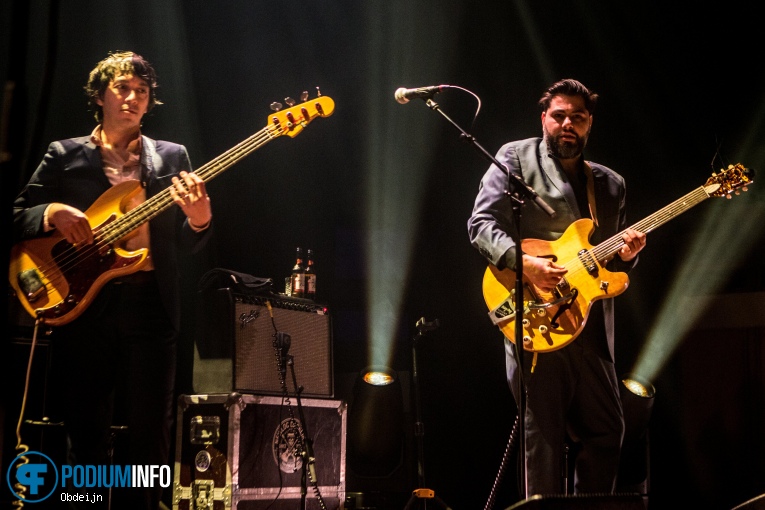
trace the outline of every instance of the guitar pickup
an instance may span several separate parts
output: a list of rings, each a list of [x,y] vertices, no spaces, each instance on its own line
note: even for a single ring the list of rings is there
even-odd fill
[[[593,276],[597,276],[598,272],[598,266],[596,261],[592,254],[589,250],[583,249],[576,253],[580,261],[585,268],[588,273]]]
[[[29,269],[18,273],[17,280],[20,288],[30,303],[37,301],[43,294],[45,290],[45,286],[41,279],[39,274],[36,269]]]

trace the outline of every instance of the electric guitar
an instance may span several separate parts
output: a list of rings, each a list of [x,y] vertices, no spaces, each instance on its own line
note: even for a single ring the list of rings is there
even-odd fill
[[[626,273],[607,271],[604,266],[624,245],[621,232],[593,247],[588,242],[594,229],[592,220],[583,218],[571,224],[559,239],[552,241],[525,238],[522,242],[522,252],[539,257],[545,257],[567,268],[568,272],[557,286],[550,292],[543,292],[523,277],[522,343],[525,350],[536,352],[548,352],[562,348],[574,340],[584,328],[592,303],[596,300],[618,296],[628,288],[629,280]],[[754,172],[738,164],[714,174],[700,187],[632,226],[637,231],[648,233],[712,196],[731,198],[731,193],[739,194],[738,188],[747,191],[747,185],[753,183]],[[515,343],[517,313],[515,293],[516,273],[508,269],[501,270],[490,264],[484,273],[483,294],[492,323],[499,327],[505,336]]]
[[[110,188],[86,210],[95,239],[92,245],[75,246],[67,242],[60,233],[54,231],[51,236],[22,241],[13,246],[10,255],[9,281],[17,297],[27,312],[38,321],[50,326],[59,326],[69,323],[83,313],[103,286],[112,279],[136,272],[146,264],[149,253],[147,248],[129,251],[121,247],[121,242],[138,227],[171,207],[174,203],[169,191],[172,186],[153,196],[128,211],[126,206],[141,190],[140,181],[126,181]],[[303,93],[303,103],[298,105],[288,101],[289,108],[275,111],[269,118],[265,127],[195,171],[196,175],[207,182],[275,138],[284,135],[295,138],[315,117],[328,117],[334,112],[334,101],[325,95],[306,102],[307,94]],[[276,102],[272,109],[282,108]]]

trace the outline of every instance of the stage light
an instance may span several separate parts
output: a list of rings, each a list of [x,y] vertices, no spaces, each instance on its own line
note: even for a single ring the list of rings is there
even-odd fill
[[[403,462],[404,442],[404,409],[402,389],[397,373],[392,369],[385,367],[368,367],[361,371],[355,382],[348,410],[347,443],[348,467],[355,475],[363,477],[387,477]]]
[[[373,386],[384,386],[392,384],[396,381],[395,377],[389,373],[385,371],[375,370],[371,370],[365,373],[364,373],[362,377],[363,381]]]
[[[621,394],[626,428],[625,435],[625,441],[639,438],[646,432],[652,411],[655,394],[655,388],[651,383],[641,377],[634,374],[627,374],[622,379]]]
[[[649,486],[649,441],[648,427],[655,398],[655,389],[653,385],[643,378],[634,374],[628,374],[622,377],[620,389],[625,421],[625,428],[618,482],[618,488],[620,492],[630,492],[647,494]]]

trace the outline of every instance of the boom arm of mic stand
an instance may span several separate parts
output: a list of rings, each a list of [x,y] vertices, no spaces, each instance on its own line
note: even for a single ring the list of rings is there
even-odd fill
[[[552,218],[556,218],[556,212],[529,186],[518,176],[510,172],[508,168],[501,164],[478,143],[473,136],[468,134],[442,111],[439,105],[429,98],[426,103],[429,108],[439,113],[459,131],[464,139],[471,142],[481,155],[502,170],[511,182],[516,182],[513,188],[517,193],[516,200],[513,200],[513,210],[517,236],[516,263],[515,302],[516,316],[513,347],[519,374],[517,391],[518,397],[518,402],[520,455],[522,460],[519,464],[519,474],[521,481],[522,498],[527,497],[528,489],[528,484],[526,464],[525,412],[526,408],[525,387],[523,383],[524,373],[524,365],[523,328],[522,321],[517,319],[523,315],[524,305],[523,266],[523,254],[520,248],[521,242],[521,195],[531,200]]]
[[[483,147],[478,143],[474,137],[466,132],[442,111],[437,103],[431,99],[427,99],[426,104],[429,108],[439,113],[460,132],[463,139],[469,141],[479,152],[482,156],[502,170],[508,177],[510,181],[515,183],[513,189],[533,202],[544,211],[552,218],[556,218],[557,214],[522,178],[510,172],[506,166],[502,164]]]

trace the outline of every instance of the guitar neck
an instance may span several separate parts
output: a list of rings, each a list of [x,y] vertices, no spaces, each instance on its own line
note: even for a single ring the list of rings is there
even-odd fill
[[[115,242],[169,208],[174,204],[170,191],[171,186],[156,194],[105,227],[103,231],[98,233],[100,238],[109,243]],[[248,138],[199,168],[194,173],[200,177],[203,181],[208,182],[253,152],[281,134],[278,128],[268,125]]]
[[[706,187],[701,186],[658,211],[635,224],[630,228],[647,234],[652,231],[707,199],[711,196]],[[613,256],[625,245],[622,236],[622,231],[593,248],[593,253],[597,260],[601,261],[606,260]]]

